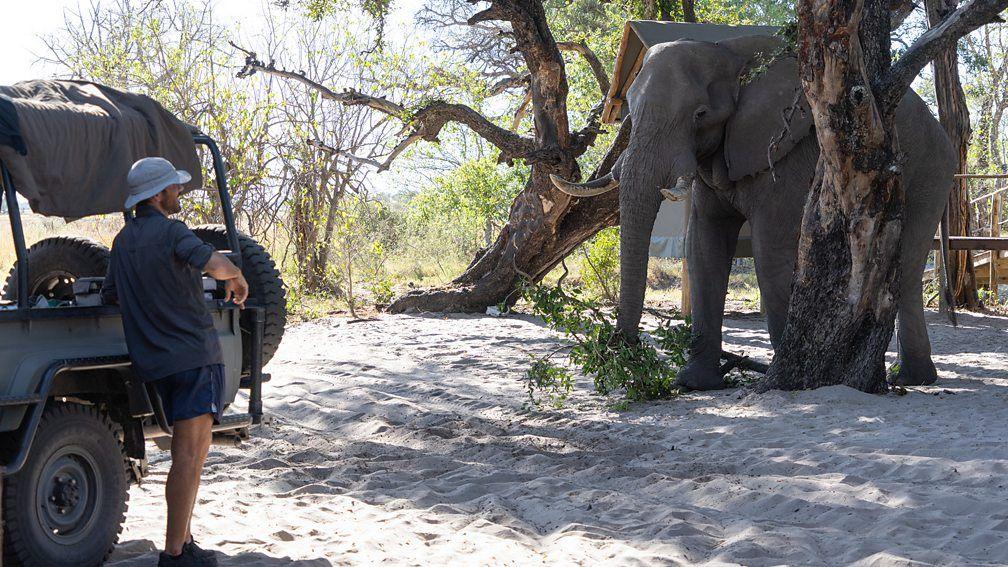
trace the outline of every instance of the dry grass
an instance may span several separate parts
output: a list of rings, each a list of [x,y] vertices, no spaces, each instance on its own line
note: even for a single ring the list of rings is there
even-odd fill
[[[386,265],[387,273],[400,291],[416,287],[421,288],[445,284],[464,271],[467,261],[459,255],[445,251],[442,255],[422,253],[430,251],[419,247],[411,253],[390,257]],[[82,236],[109,246],[123,223],[121,215],[89,217],[68,223],[60,219],[29,213],[21,213],[27,246],[47,237],[58,236]],[[649,304],[680,306],[682,295],[682,261],[677,259],[653,258],[649,261],[647,298]],[[347,309],[344,300],[327,294],[301,294],[294,286],[288,286],[293,319],[311,319]],[[729,285],[728,301],[755,310],[759,309],[759,293],[751,260],[744,260],[734,265]],[[7,216],[3,214],[0,218],[0,276],[5,275],[15,263],[16,256]],[[296,272],[295,259],[284,253],[285,245],[277,235],[271,235],[265,244],[289,281]],[[563,270],[558,267],[544,280],[547,285],[555,284]],[[575,266],[567,280],[574,283],[581,279]],[[613,282],[615,291],[619,283]]]
[[[68,223],[58,218],[22,212],[22,222],[26,243],[29,247],[36,242],[44,238],[58,236],[74,236],[85,237],[109,246],[123,223],[122,215],[108,215],[89,217]],[[0,215],[0,268],[6,273],[12,268],[16,260],[16,253],[8,215]]]

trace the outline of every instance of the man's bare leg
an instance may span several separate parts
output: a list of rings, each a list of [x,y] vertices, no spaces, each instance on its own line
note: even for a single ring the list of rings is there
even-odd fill
[[[171,450],[172,462],[166,485],[167,521],[165,551],[170,555],[179,555],[189,536],[189,525],[205,460],[211,442],[213,417],[209,414],[174,422]]]

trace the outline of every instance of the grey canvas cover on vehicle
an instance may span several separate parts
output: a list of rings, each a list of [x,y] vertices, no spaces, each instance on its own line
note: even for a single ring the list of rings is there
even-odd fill
[[[189,188],[202,186],[199,162],[192,138],[193,128],[181,121],[149,97],[83,81],[36,80],[16,83],[12,86],[0,86],[0,96],[10,101],[17,113],[16,123],[27,150],[24,156],[12,146],[0,145],[0,158],[7,167],[17,191],[27,199],[33,211],[40,214],[70,218],[121,211],[127,194],[126,177],[132,162],[143,157],[161,156],[193,175]]]

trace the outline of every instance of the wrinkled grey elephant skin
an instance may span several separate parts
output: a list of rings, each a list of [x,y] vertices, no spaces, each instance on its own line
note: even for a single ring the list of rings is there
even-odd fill
[[[743,37],[712,43],[686,40],[656,45],[649,50],[626,98],[633,127],[630,143],[612,173],[619,186],[621,229],[621,278],[618,325],[625,338],[636,340],[644,298],[650,237],[664,189],[672,188],[680,178],[695,175],[686,247],[693,304],[690,360],[677,376],[679,385],[702,390],[725,387],[719,368],[723,312],[731,261],[742,223],[750,222],[757,277],[773,345],[779,344],[785,324],[803,208],[815,169],[819,150],[808,105],[802,95],[794,56],[773,56],[779,44],[774,37]],[[909,90],[897,110],[898,141],[905,157],[903,176],[907,204],[900,252],[902,269],[898,315],[900,370],[895,382],[902,384],[928,384],[937,378],[923,315],[921,277],[925,260],[952,184],[956,160],[948,138],[923,101]],[[783,116],[790,116],[786,130]]]

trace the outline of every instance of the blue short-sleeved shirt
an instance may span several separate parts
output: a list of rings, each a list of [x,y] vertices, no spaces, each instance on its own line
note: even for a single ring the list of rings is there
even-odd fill
[[[170,219],[148,205],[139,205],[134,216],[114,238],[108,272],[101,292],[105,303],[118,303],[121,309],[125,337],[135,373],[143,381],[152,381],[180,372],[223,362],[221,346],[203,295],[202,272],[214,249],[200,239],[182,222]]]

